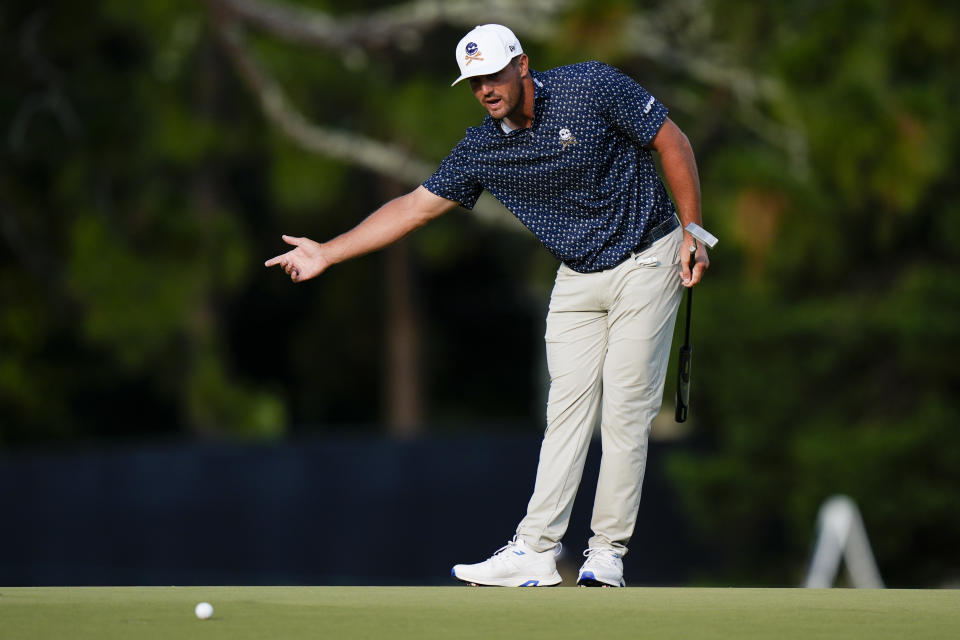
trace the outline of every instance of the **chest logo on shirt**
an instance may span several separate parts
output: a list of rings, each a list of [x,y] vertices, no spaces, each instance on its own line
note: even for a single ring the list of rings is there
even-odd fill
[[[467,66],[473,61],[481,61],[485,60],[481,56],[477,43],[471,42],[465,46],[465,66]]]
[[[564,151],[569,146],[578,144],[576,139],[568,128],[562,128],[559,132],[559,138],[562,144]]]

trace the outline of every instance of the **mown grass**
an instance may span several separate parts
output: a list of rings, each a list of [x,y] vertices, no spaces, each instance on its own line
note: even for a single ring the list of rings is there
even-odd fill
[[[0,638],[7,640],[62,638],[109,640],[134,640],[154,638],[332,638],[459,639],[482,638],[658,638],[718,638],[792,640],[820,638],[908,639],[960,637],[960,590],[846,590],[655,588],[599,589],[514,589],[450,587],[217,587],[17,588],[0,588]],[[202,600],[214,604],[214,617],[201,622],[193,614],[194,605]]]

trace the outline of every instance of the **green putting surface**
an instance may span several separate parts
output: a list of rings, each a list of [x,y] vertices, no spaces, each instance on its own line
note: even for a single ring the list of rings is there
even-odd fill
[[[0,588],[0,639],[11,640],[63,638],[100,640],[154,638],[444,638],[571,638],[595,640],[603,638],[759,638],[779,640],[826,638],[908,638],[960,638],[960,590],[845,590],[660,588],[592,589],[565,588],[521,589],[443,587],[120,587],[116,588]],[[198,620],[193,607],[204,600],[215,607],[212,619]]]

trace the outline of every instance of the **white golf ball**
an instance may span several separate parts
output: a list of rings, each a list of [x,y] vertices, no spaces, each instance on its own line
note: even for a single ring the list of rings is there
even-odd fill
[[[213,614],[213,609],[212,605],[206,602],[202,602],[197,604],[195,608],[195,612],[196,616],[200,619],[209,619]]]

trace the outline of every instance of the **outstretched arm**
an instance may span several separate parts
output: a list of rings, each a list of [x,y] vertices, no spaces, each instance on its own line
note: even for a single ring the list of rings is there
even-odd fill
[[[701,199],[699,177],[693,150],[687,137],[673,121],[667,118],[649,146],[660,154],[665,179],[670,188],[676,203],[681,222],[684,227],[691,222],[701,225]],[[705,247],[699,245],[695,260],[691,265],[690,247],[696,241],[684,231],[684,239],[681,249],[681,276],[684,286],[693,286],[701,280],[703,273],[709,266],[709,258]]]
[[[284,235],[282,240],[296,248],[266,261],[265,267],[280,265],[295,283],[308,280],[322,274],[329,266],[382,248],[398,240],[408,233],[457,206],[456,202],[437,196],[420,185],[415,191],[389,201],[352,229],[325,243],[319,243],[307,238],[300,238]]]

